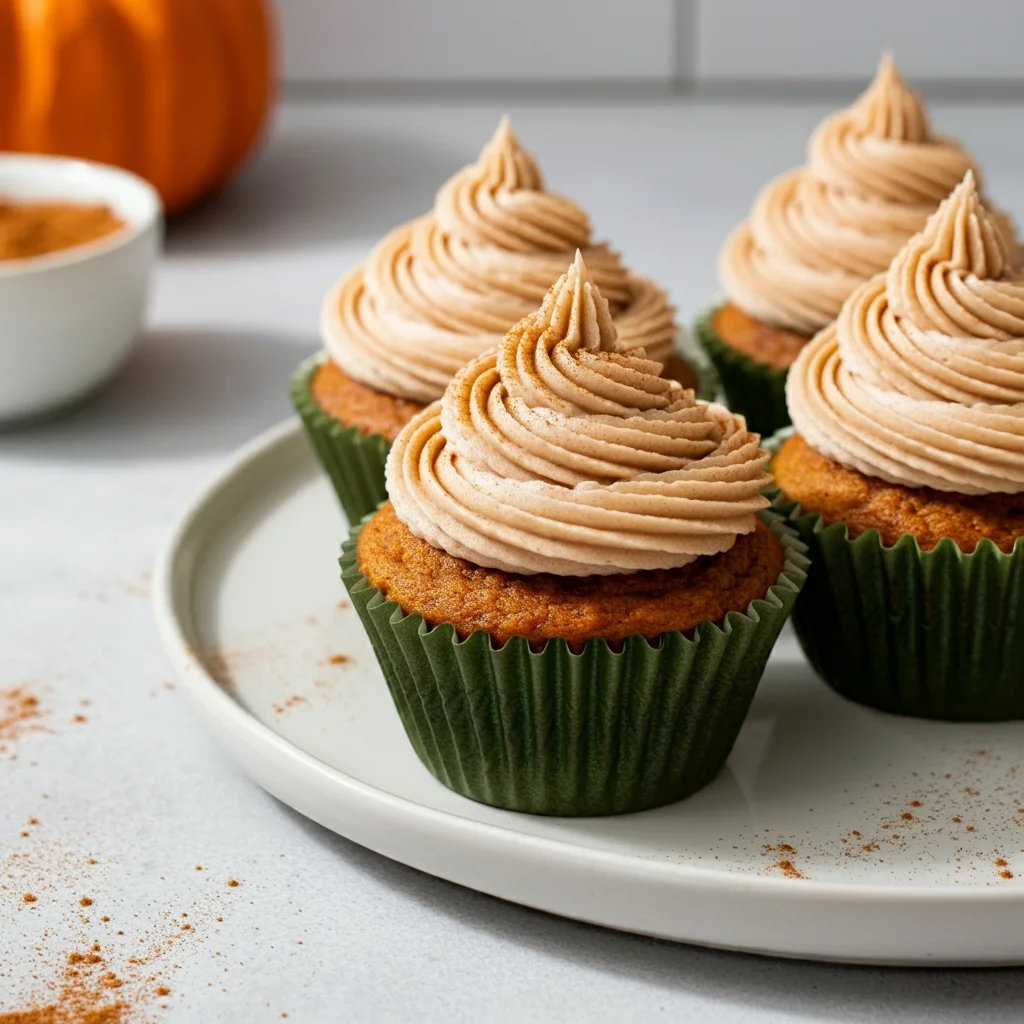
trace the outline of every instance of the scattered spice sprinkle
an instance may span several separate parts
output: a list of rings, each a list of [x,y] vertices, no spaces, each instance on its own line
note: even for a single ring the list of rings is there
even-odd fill
[[[342,654],[333,654],[328,659],[329,664],[334,665],[341,665],[349,663],[351,660],[350,656]]]
[[[783,859],[778,861],[776,866],[781,870],[787,878],[803,879],[807,877],[799,872],[789,859]]]
[[[205,666],[218,684],[230,692],[235,684],[235,674],[255,665],[261,665],[270,663],[281,658],[281,651],[271,646],[258,646],[249,649],[231,650],[209,649],[202,653],[201,659]],[[191,652],[193,657],[197,657],[196,652]]]
[[[281,715],[300,704],[308,704],[309,702],[306,697],[298,694],[293,694],[285,699],[282,703],[272,705],[275,714]]]
[[[27,684],[0,691],[0,753],[12,753],[16,744],[28,732],[39,731],[43,728],[41,723],[44,713],[39,698],[28,689]]]
[[[230,887],[238,887],[240,883],[238,880],[232,878],[226,883]]]
[[[8,879],[45,878],[51,889],[46,890],[46,911],[66,914],[39,935],[38,967],[16,978],[5,974],[0,995],[0,1024],[142,1024],[155,1024],[153,999],[170,994],[172,988],[162,975],[179,965],[172,962],[171,953],[201,942],[203,911],[200,903],[196,923],[180,924],[189,912],[171,913],[159,907],[150,921],[139,921],[139,931],[128,939],[121,928],[103,945],[89,931],[89,919],[71,910],[96,904],[96,898],[80,894],[81,876],[86,864],[97,865],[97,859],[73,854],[59,839],[40,837],[39,845],[10,852],[0,863],[0,872]],[[15,888],[11,896],[28,912],[44,902],[38,891],[19,892],[10,881],[2,888]],[[0,959],[6,960],[10,951],[0,947]],[[223,899],[207,889],[206,899]],[[105,915],[99,920],[109,924],[111,916]]]
[[[781,871],[786,878],[795,879],[806,879],[807,875],[798,870],[792,859],[796,854],[796,849],[791,844],[783,842],[775,846],[764,844],[762,850],[762,856],[768,856],[779,855],[772,867]]]

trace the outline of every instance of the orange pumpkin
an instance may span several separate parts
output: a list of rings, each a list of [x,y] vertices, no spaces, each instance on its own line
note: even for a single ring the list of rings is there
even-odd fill
[[[272,88],[273,66],[270,18],[264,0],[0,0],[0,148],[76,156],[122,166],[147,178],[159,189],[169,213],[183,208],[226,181],[253,147],[266,117]]]

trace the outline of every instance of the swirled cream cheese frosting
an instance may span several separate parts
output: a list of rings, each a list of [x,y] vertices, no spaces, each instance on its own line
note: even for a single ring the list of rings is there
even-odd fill
[[[329,356],[350,376],[380,391],[425,403],[439,398],[454,374],[472,359],[498,344],[511,325],[535,310],[576,249],[583,250],[593,278],[607,298],[623,345],[644,348],[654,357],[669,356],[675,333],[674,312],[664,292],[647,279],[630,273],[609,246],[592,242],[589,218],[574,201],[546,191],[537,163],[521,148],[506,117],[477,160],[450,179],[439,191],[432,212],[389,233],[375,248],[364,263],[345,276],[325,298],[321,329]]]
[[[975,164],[959,143],[933,135],[922,100],[901,78],[890,55],[884,56],[874,82],[852,106],[824,120],[810,140],[807,165],[787,173],[767,185],[757,197],[750,218],[738,226],[727,239],[719,255],[719,276],[726,294],[742,311],[766,324],[811,336],[836,318],[845,299],[863,281],[884,269],[910,236],[921,230],[931,213]]]
[[[466,365],[449,384],[442,400],[429,406],[402,430],[386,463],[388,490],[397,515],[418,538],[479,566],[526,574],[594,575],[679,567],[700,557],[729,550],[738,535],[754,531],[757,512],[768,504],[760,492],[770,479],[763,469],[769,457],[742,417],[719,405],[695,401],[693,392],[661,376],[662,365],[619,340],[608,304],[578,252],[574,263],[549,291],[539,310],[514,325],[497,348]]]
[[[972,494],[1024,492],[1024,275],[1010,264],[1009,244],[999,224],[980,200],[973,175],[970,171],[919,232],[900,251],[885,274],[878,275],[857,289],[844,304],[836,324],[825,329],[802,351],[788,377],[787,397],[794,424],[812,447],[838,463],[892,483]]]

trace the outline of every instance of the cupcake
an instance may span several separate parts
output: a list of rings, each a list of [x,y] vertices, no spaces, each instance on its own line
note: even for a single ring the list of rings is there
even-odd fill
[[[970,173],[896,257],[887,271],[862,285],[845,301],[837,322],[817,335],[800,353],[788,378],[787,393],[796,433],[782,445],[774,463],[775,479],[811,550],[813,570],[794,617],[798,632],[815,670],[840,694],[887,711],[950,720],[1010,719],[1024,716],[1024,333],[1024,275],[1011,264],[1011,248],[997,220],[984,206]]]
[[[767,454],[739,416],[662,376],[662,364],[620,341],[609,304],[579,255],[534,313],[513,326],[497,348],[473,360],[449,384],[442,399],[420,412],[402,429],[387,459],[388,502],[354,529],[340,559],[344,581],[373,645],[407,734],[423,763],[446,786],[477,801],[534,814],[587,815],[634,811],[680,799],[713,779],[732,747],[768,657],[804,579],[802,546],[785,518],[766,509]]]
[[[884,56],[874,82],[852,106],[825,119],[810,139],[807,165],[782,175],[765,187],[756,199],[751,215],[730,234],[719,254],[719,275],[726,299],[701,315],[696,330],[717,370],[730,406],[746,415],[752,428],[767,434],[790,422],[784,397],[787,370],[811,337],[834,320],[851,291],[886,267],[911,236],[920,230],[938,205],[974,165],[971,157],[957,142],[933,134],[922,99],[899,76],[891,56]]]
[[[677,327],[666,294],[646,278],[631,273],[607,244],[592,242],[589,218],[574,201],[546,191],[537,163],[522,149],[505,118],[476,162],[459,172],[440,189],[432,212],[389,233],[364,262],[342,278],[327,295],[322,311],[322,333],[327,355],[302,365],[293,379],[292,396],[352,523],[384,500],[384,458],[400,429],[429,403],[440,398],[450,380],[466,363],[498,344],[508,329],[536,309],[577,248],[583,251],[593,279],[605,294],[623,346],[644,348],[650,356],[669,363],[669,373],[691,388],[698,383],[693,370],[673,353]]]

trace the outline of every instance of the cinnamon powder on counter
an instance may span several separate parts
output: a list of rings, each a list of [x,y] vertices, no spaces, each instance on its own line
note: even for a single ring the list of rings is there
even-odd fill
[[[38,697],[24,685],[0,691],[0,754],[10,752],[24,734],[42,729],[41,720],[45,714]]]
[[[21,259],[40,256],[92,242],[123,229],[126,224],[106,205],[80,205],[69,203],[18,203],[0,198],[0,260]]]
[[[35,951],[40,959],[36,969],[14,975],[7,962],[15,931],[6,928],[0,946],[0,1024],[155,1024],[175,988],[170,976],[187,949],[194,951],[213,934],[214,922],[223,923],[221,880],[196,893],[197,901],[185,913],[157,903],[146,913],[132,912],[135,924],[130,935],[116,924],[117,915],[126,915],[117,894],[106,895],[117,881],[110,869],[90,870],[101,863],[56,840],[33,833],[33,842],[0,858],[0,915],[33,914],[44,904],[51,914],[43,930],[37,932]],[[99,906],[111,910],[97,919],[85,915]],[[229,891],[240,884],[233,878],[228,881]]]
[[[68,954],[60,978],[56,1001],[43,1006],[11,1012],[0,1012],[0,1024],[126,1024],[130,1007],[126,1002],[117,998],[117,992],[125,983],[114,971],[108,969],[99,943],[94,943],[87,952],[74,951]]]

